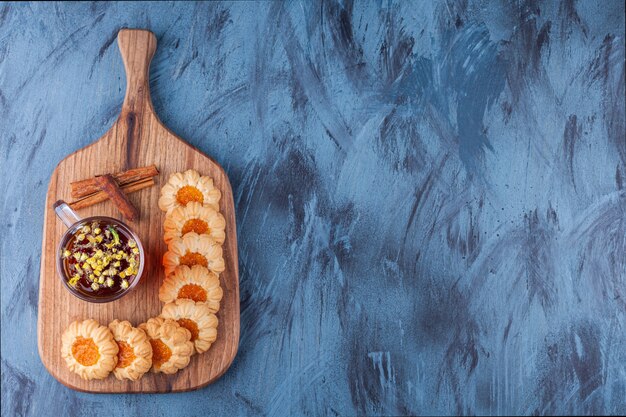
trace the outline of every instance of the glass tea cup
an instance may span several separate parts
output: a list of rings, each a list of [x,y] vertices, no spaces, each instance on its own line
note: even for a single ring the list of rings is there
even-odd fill
[[[138,236],[124,223],[114,218],[103,216],[94,216],[82,219],[64,201],[60,200],[53,205],[56,215],[68,228],[62,237],[56,252],[56,265],[57,273],[65,286],[73,295],[85,301],[96,303],[105,303],[117,300],[133,290],[141,280],[144,268],[145,258],[143,246]],[[82,276],[74,286],[69,283],[71,279],[69,268],[70,259],[63,254],[67,249],[69,244],[77,240],[84,227],[92,224],[98,222],[103,231],[108,227],[116,226],[112,229],[126,242],[134,241],[138,250],[138,265],[137,272],[128,283],[128,287],[124,289],[117,282],[114,289],[105,287],[95,290],[89,285],[90,281]]]

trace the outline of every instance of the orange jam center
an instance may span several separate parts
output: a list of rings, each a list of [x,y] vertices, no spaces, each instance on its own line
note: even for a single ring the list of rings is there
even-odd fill
[[[178,293],[177,298],[187,299],[191,299],[195,302],[207,302],[207,293],[205,289],[198,285],[194,284],[187,284],[180,288]]]
[[[209,229],[208,224],[204,220],[198,219],[190,219],[183,225],[182,230],[182,236],[189,232],[194,232],[198,234],[209,234]]]
[[[179,189],[176,196],[177,201],[182,205],[185,206],[190,202],[194,201],[195,202],[203,203],[204,199],[202,192],[195,187],[187,185]]]
[[[206,267],[208,266],[208,262],[205,256],[197,252],[188,252],[181,257],[179,262],[181,265],[185,265],[190,267],[196,265],[200,265]]]
[[[118,354],[118,362],[116,366],[118,368],[124,368],[130,365],[134,361],[136,357],[134,353],[134,349],[127,343],[123,341],[117,341],[119,349]]]
[[[171,349],[164,343],[159,339],[150,339],[150,344],[151,342],[153,352],[152,361],[155,366],[158,367],[169,360],[172,354]]]
[[[183,327],[190,331],[191,335],[191,340],[192,342],[196,340],[198,338],[199,332],[198,326],[196,322],[192,320],[184,318],[182,318],[176,321]]]
[[[95,365],[98,361],[100,357],[99,350],[97,346],[94,342],[92,338],[85,338],[78,336],[72,346],[72,355],[81,365],[86,366],[90,366]]]

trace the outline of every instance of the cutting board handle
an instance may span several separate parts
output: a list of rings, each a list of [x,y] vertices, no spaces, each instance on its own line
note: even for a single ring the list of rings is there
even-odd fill
[[[122,114],[140,112],[145,109],[152,110],[149,85],[149,71],[150,63],[156,50],[157,41],[155,35],[151,32],[147,30],[135,29],[121,29],[118,34],[118,44],[125,68],[127,82],[126,93],[122,109]]]

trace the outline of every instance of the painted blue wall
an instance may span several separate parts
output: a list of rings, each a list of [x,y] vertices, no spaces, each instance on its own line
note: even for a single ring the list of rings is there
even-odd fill
[[[95,416],[104,408],[110,416],[311,415],[626,413],[626,157],[624,85],[624,4],[620,1],[467,1],[388,2],[186,3],[0,4],[0,53],[1,327],[2,415],[48,415]],[[216,383],[198,392],[168,395],[92,395],[73,392],[56,382],[41,365],[36,348],[37,293],[43,206],[49,177],[58,160],[101,136],[117,117],[126,83],[114,37],[120,27],[150,28],[160,43],[151,70],[152,95],[157,113],[172,130],[223,164],[234,187],[240,247],[242,327],[239,353],[230,371]]]

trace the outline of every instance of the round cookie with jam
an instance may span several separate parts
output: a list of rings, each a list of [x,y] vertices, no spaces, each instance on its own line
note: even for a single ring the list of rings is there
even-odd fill
[[[187,366],[194,351],[194,344],[190,341],[191,337],[190,331],[180,325],[174,320],[157,317],[149,319],[146,323],[139,324],[139,328],[145,331],[152,347],[152,372],[156,373],[173,374]]]
[[[138,328],[133,327],[130,322],[115,320],[109,324],[109,328],[119,349],[117,364],[113,371],[115,377],[119,380],[127,379],[132,380],[136,380],[142,377],[152,367],[152,347],[145,332]]]
[[[207,235],[200,235],[194,232],[189,232],[181,238],[175,238],[170,241],[168,245],[168,251],[164,254],[163,261],[166,276],[172,273],[177,266],[184,265],[191,267],[195,265],[200,265],[216,273],[224,271],[225,265],[221,246],[214,241]]]
[[[204,303],[197,303],[188,299],[177,299],[176,301],[165,305],[162,310],[161,317],[168,319],[176,320],[179,325],[190,331],[193,344],[197,353],[202,353],[208,350],[215,341],[217,337],[218,318],[212,314],[208,305]]]
[[[119,349],[109,329],[92,319],[81,321],[73,321],[64,332],[61,339],[62,343],[61,353],[69,369],[73,372],[77,374],[83,379],[89,380],[94,379],[102,379],[108,376],[111,371],[115,368],[118,358],[117,354]]]
[[[223,244],[225,237],[225,227],[226,223],[224,218],[220,213],[210,206],[204,206],[197,202],[190,202],[184,207],[179,207],[173,210],[166,218],[164,224],[164,228],[165,232],[164,237],[165,242],[167,243],[176,238],[180,238],[190,232],[194,232],[200,235],[207,235],[214,241],[219,244]]]
[[[171,175],[167,183],[161,190],[161,194],[158,203],[160,209],[168,214],[178,207],[183,207],[192,202],[197,202],[203,205],[213,207],[217,212],[219,209],[219,201],[221,197],[221,192],[215,187],[211,178],[207,176],[201,176],[196,170],[188,170],[182,173],[178,172]]]
[[[223,291],[221,287],[219,278],[217,274],[201,266],[197,265],[190,267],[182,265],[175,268],[174,272],[165,279],[159,290],[159,298],[162,302],[167,303],[173,302],[177,299],[188,299],[197,303],[204,303],[208,306],[210,314],[219,311],[221,300],[223,296]]]

